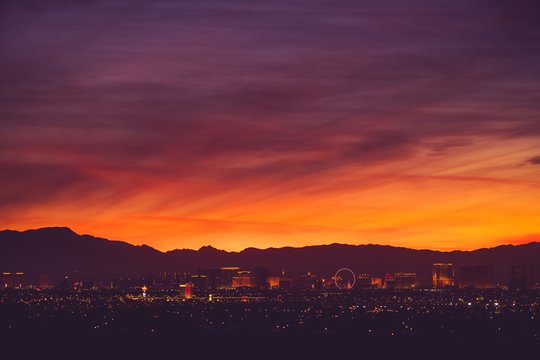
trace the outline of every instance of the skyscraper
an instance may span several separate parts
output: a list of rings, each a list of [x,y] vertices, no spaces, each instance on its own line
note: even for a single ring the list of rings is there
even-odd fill
[[[207,289],[211,288],[212,289],[216,289],[211,287],[211,284],[207,275],[205,274],[195,274],[190,276],[191,282],[195,288],[200,289]]]
[[[180,296],[186,299],[191,299],[192,297],[192,292],[193,284],[191,283],[184,283],[186,284],[181,284],[179,285],[180,289]]]
[[[479,289],[483,289],[492,288],[496,287],[494,273],[494,269],[493,265],[488,265],[484,266],[466,266],[460,267],[460,284],[459,282],[461,288],[472,287]]]
[[[384,288],[391,289],[395,288],[396,279],[395,278],[393,274],[386,274],[384,277],[384,281],[383,286]]]
[[[43,289],[49,288],[50,284],[49,279],[49,273],[47,272],[39,272],[37,275],[37,284],[38,288]]]
[[[24,278],[25,276],[23,272],[14,272],[16,273],[9,272],[6,272],[2,273],[2,287],[5,288],[23,288],[25,283]]]
[[[534,269],[532,264],[524,264],[522,265],[512,265],[512,273],[510,283],[510,288],[515,289],[529,289],[533,287],[534,283]]]
[[[279,286],[280,280],[280,277],[278,276],[267,276],[266,278],[266,282],[271,289],[280,287]]]
[[[356,286],[362,288],[367,288],[371,287],[371,279],[370,275],[365,273],[362,273],[357,276]]]
[[[247,287],[251,287],[255,286],[255,281],[254,277],[251,276],[251,272],[249,271],[238,271],[236,275],[232,277],[232,287],[234,288]]]
[[[260,288],[266,288],[269,286],[266,280],[266,279],[270,274],[268,268],[264,267],[257,267],[254,269],[254,273],[255,285]]]
[[[453,286],[455,283],[455,278],[453,264],[451,263],[433,263],[433,271],[432,275],[433,285],[434,288],[443,288],[447,286]]]
[[[229,266],[227,267],[221,267],[219,270],[219,279],[217,287],[220,288],[232,288],[233,282],[233,277],[237,276],[238,272],[240,268],[236,266]]]
[[[401,273],[396,273],[394,274],[395,284],[395,288],[400,289],[410,289],[415,287],[416,283],[416,273],[409,273],[399,272]]]

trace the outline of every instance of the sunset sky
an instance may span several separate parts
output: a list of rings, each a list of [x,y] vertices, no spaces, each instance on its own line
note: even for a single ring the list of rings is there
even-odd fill
[[[489,247],[501,244],[540,241],[540,4],[534,0],[327,0],[294,0],[272,1],[236,0],[167,1],[1,1],[0,9],[0,229],[21,230],[49,226],[68,226],[77,232],[153,246],[158,249],[195,248],[208,244],[225,250],[338,243],[361,244],[371,243],[444,250]]]

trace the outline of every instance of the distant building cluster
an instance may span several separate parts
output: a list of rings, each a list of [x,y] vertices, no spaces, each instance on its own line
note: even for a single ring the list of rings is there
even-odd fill
[[[325,280],[309,272],[305,274],[290,276],[286,275],[283,269],[280,274],[271,274],[268,268],[264,267],[256,267],[253,271],[241,269],[233,266],[234,267],[223,267],[215,269],[204,269],[200,270],[195,274],[190,275],[188,280],[197,288],[201,289],[212,290],[246,288],[258,288],[275,289],[279,288],[286,289],[317,289],[322,288]]]
[[[495,280],[495,267],[492,265],[485,265],[463,266],[459,267],[459,281],[457,283],[453,263],[434,263],[432,272],[433,288],[457,287],[462,288],[488,289],[500,287]],[[521,289],[529,289],[534,287],[534,269],[532,264],[524,264],[520,265],[512,265],[511,272],[511,277],[508,284],[509,288],[514,290]]]
[[[72,280],[65,276],[60,283],[50,284],[50,272],[41,272],[34,274],[31,279],[23,272],[2,272],[2,288],[20,289],[24,288],[76,290],[99,288],[110,288],[118,290],[128,290],[146,288],[150,290],[178,290],[183,298],[189,299],[194,295],[194,291],[207,291],[230,290],[247,288],[262,289],[282,289],[287,291],[308,290],[318,290],[335,288],[380,289],[451,288],[467,288],[486,289],[502,287],[514,290],[535,288],[533,264],[512,265],[510,278],[507,284],[499,285],[495,280],[495,269],[493,265],[473,265],[461,266],[456,270],[453,263],[437,262],[432,264],[432,277],[430,283],[418,279],[416,272],[398,272],[375,275],[364,273],[355,274],[348,268],[339,269],[333,276],[322,276],[309,272],[298,274],[289,274],[283,269],[278,273],[274,273],[265,267],[256,267],[252,270],[243,269],[237,266],[229,266],[201,269],[193,273],[165,272],[145,277],[122,277],[105,284],[96,284],[90,281]],[[344,276],[349,276],[349,279],[343,279]]]

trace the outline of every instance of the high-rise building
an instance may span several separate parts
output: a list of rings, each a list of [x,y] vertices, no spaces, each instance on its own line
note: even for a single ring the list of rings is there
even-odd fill
[[[416,285],[416,273],[408,273],[400,272],[394,274],[395,284],[395,288],[400,289],[410,289],[415,287]]]
[[[49,276],[50,274],[47,272],[38,272],[37,277],[37,284],[38,288],[43,289],[45,289],[50,287]]]
[[[219,273],[219,281],[217,281],[217,287],[220,288],[230,288],[232,287],[233,277],[237,276],[238,272],[240,268],[235,266],[232,266],[228,267],[221,267]]]
[[[394,289],[395,287],[395,280],[394,275],[390,274],[385,274],[384,279],[383,287],[387,289]]]
[[[382,278],[378,277],[375,277],[371,278],[371,286],[374,288],[381,288],[382,286]]]
[[[210,284],[208,276],[205,274],[194,274],[190,276],[191,282],[198,289],[206,289],[210,288]]]
[[[449,286],[454,286],[455,282],[454,268],[452,263],[434,263],[433,266],[432,279],[434,288],[443,288]]]
[[[363,288],[367,288],[371,287],[371,279],[370,275],[365,273],[362,273],[357,276],[356,285],[356,287]]]
[[[255,286],[255,281],[253,277],[251,276],[251,272],[249,271],[237,271],[237,275],[232,277],[232,287],[234,288],[247,287],[251,287]]]
[[[280,283],[280,277],[278,276],[267,276],[266,279],[266,283],[268,284],[269,288],[278,288]]]
[[[297,290],[313,289],[317,287],[319,287],[318,284],[318,277],[314,274],[310,272],[306,273],[295,276],[291,279],[292,281],[291,285],[292,289]]]
[[[460,287],[463,288],[471,287],[481,289],[495,288],[496,286],[495,282],[494,269],[493,265],[489,265],[485,266],[466,266],[460,267]]]
[[[2,287],[5,288],[23,288],[25,283],[25,274],[22,272],[3,272],[2,275]]]
[[[181,284],[179,285],[180,289],[180,296],[186,299],[190,299],[192,298],[192,294],[193,284],[191,283],[184,283],[186,284]]]
[[[512,273],[510,283],[510,288],[515,289],[529,289],[533,287],[534,283],[534,269],[532,264],[524,264],[522,265],[512,265]]]
[[[255,285],[260,288],[268,288],[268,284],[266,280],[270,273],[267,267],[258,267],[254,269],[254,271]]]
[[[114,279],[111,283],[111,288],[121,290],[129,290],[138,289],[144,285],[145,281],[142,279],[127,277],[128,278],[124,278]]]

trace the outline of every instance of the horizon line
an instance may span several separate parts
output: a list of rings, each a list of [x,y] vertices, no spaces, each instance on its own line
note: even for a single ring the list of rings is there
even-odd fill
[[[170,250],[163,251],[152,246],[145,244],[136,245],[124,240],[111,239],[97,236],[90,234],[82,234],[75,231],[70,226],[48,226],[44,227],[21,230],[3,229],[0,232],[8,231],[20,233],[51,229],[66,229],[78,236],[89,236],[94,238],[112,242],[121,242],[132,246],[141,247],[145,246],[164,254],[169,252],[178,251],[199,251],[204,248],[210,248],[228,253],[240,253],[250,249],[265,251],[264,250],[284,249],[286,248],[295,249],[301,249],[311,247],[330,246],[334,245],[351,246],[374,246],[387,247],[419,251],[428,251],[444,253],[461,252],[474,252],[476,251],[492,249],[504,246],[519,246],[540,243],[540,239],[537,241],[532,241],[520,244],[501,243],[492,247],[483,247],[470,250],[457,249],[449,250],[438,250],[426,248],[419,248],[382,244],[369,243],[359,244],[336,243],[338,242],[323,244],[316,244],[301,246],[288,246],[260,248],[254,247],[247,247],[238,251],[233,251],[217,248],[210,244],[201,246],[197,249],[189,248],[177,248]]]

